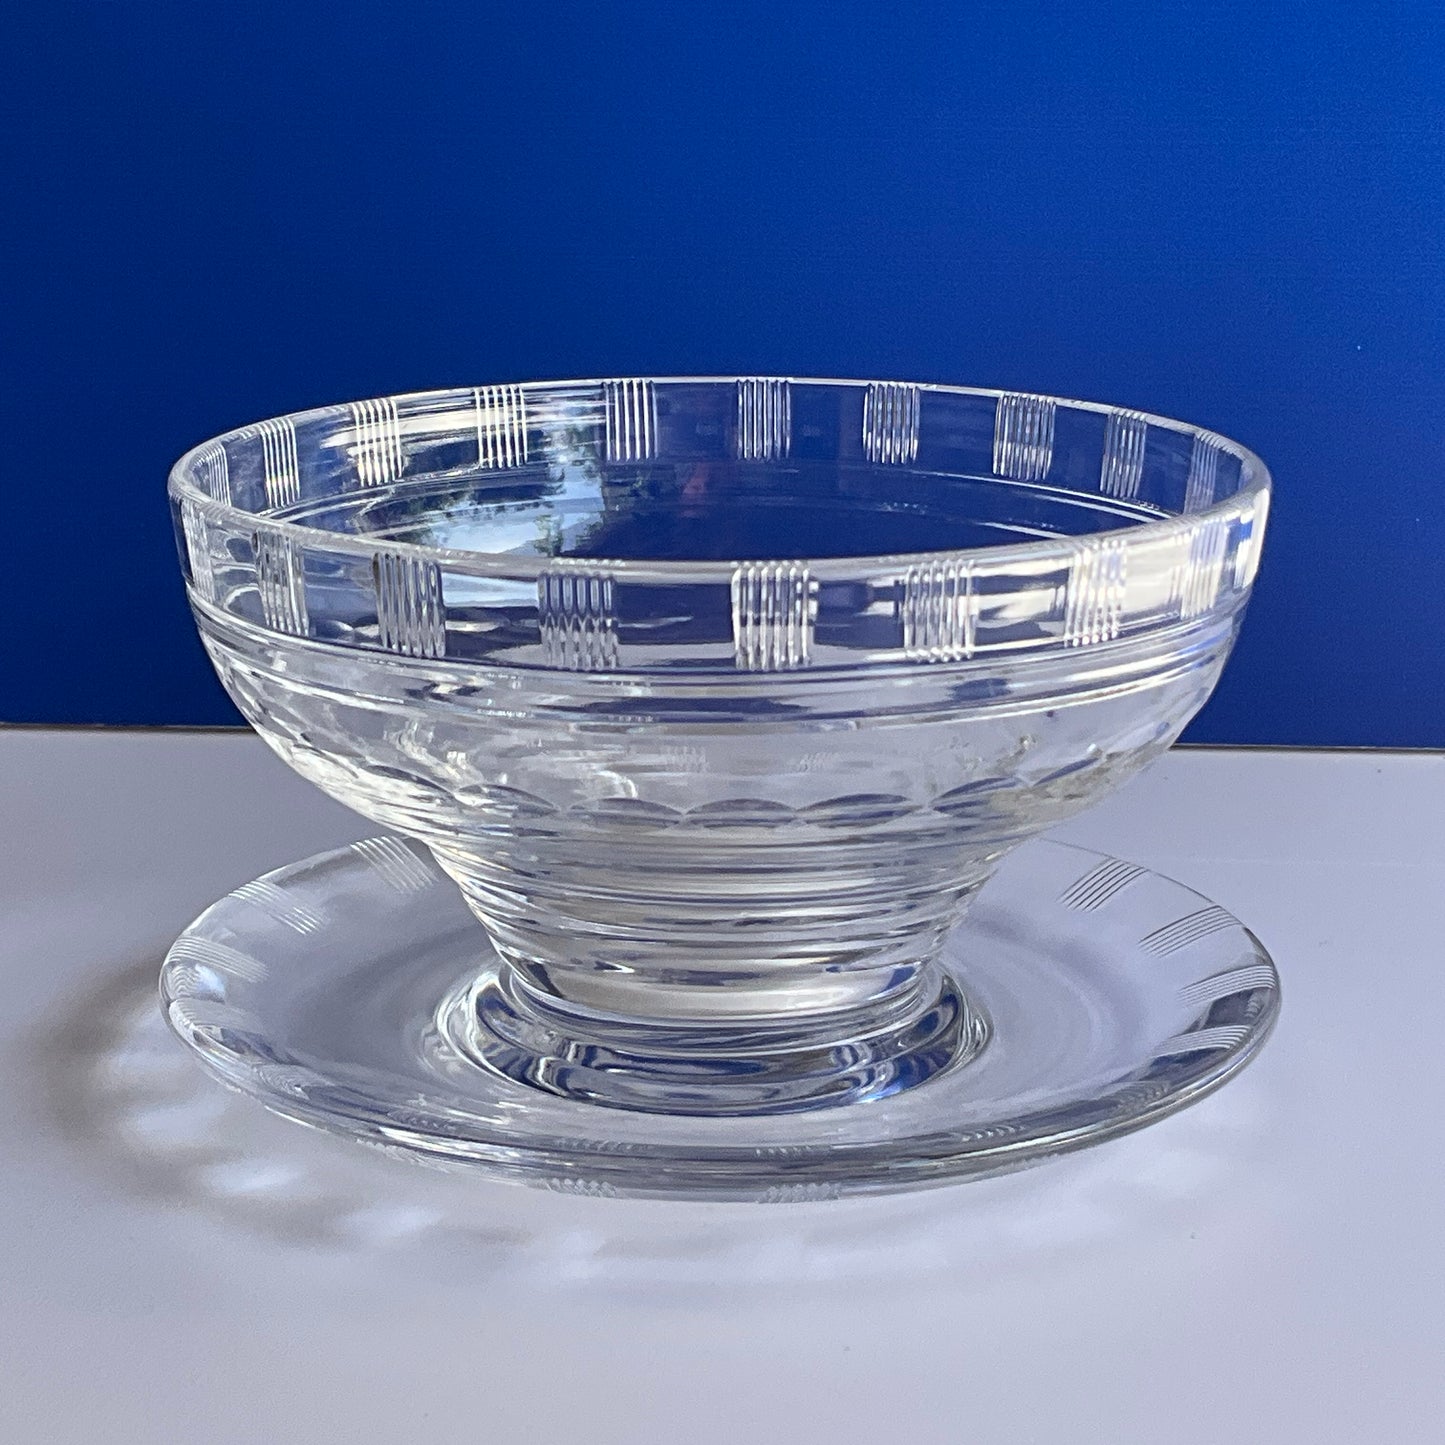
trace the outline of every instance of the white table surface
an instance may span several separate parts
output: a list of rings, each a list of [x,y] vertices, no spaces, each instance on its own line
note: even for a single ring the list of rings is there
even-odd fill
[[[1283,1020],[1260,1060],[1218,1095],[1142,1133],[1013,1177],[889,1198],[771,1207],[578,1199],[411,1168],[280,1120],[209,1083],[157,1023],[153,980],[164,946],[209,900],[271,867],[374,830],[311,790],[247,735],[0,732],[0,1441],[522,1441],[651,1442],[896,1440],[994,1442],[1412,1442],[1445,1436],[1445,1182],[1440,1121],[1445,1082],[1445,759],[1434,755],[1178,752],[1064,834],[1178,876],[1241,915],[1272,949],[1286,981]]]

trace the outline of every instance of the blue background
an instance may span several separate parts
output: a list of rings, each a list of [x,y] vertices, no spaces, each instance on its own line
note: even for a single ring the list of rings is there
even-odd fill
[[[1445,21],[1440,4],[1091,5],[771,3],[500,6],[481,0],[391,5],[10,2],[4,111],[4,625],[0,629],[0,719],[31,722],[208,723],[235,720],[199,649],[183,601],[162,492],[167,464],[191,442],[260,416],[329,401],[444,385],[567,375],[710,372],[891,376],[991,384],[1105,400],[1198,421],[1255,447],[1274,468],[1278,487],[1270,545],[1244,640],[1194,740],[1324,744],[1445,745],[1445,575]]]

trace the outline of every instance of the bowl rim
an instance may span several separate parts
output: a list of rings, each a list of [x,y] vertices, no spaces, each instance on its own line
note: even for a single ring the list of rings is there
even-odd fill
[[[789,375],[692,374],[506,381],[387,394],[384,400],[397,403],[423,403],[492,387],[537,391],[576,389],[643,382],[655,385],[732,385],[752,381],[867,389],[874,386],[905,386],[923,392],[986,398],[1019,398],[1104,415],[1125,415],[1147,425],[1209,442],[1240,461],[1240,486],[1228,496],[1194,512],[1162,514],[1117,527],[1015,543],[869,554],[684,560],[613,557],[585,558],[443,547],[397,539],[340,532],[250,510],[212,497],[196,480],[198,462],[216,446],[249,439],[270,422],[302,423],[336,416],[358,402],[344,401],[278,414],[213,435],[187,449],[169,468],[167,491],[173,499],[199,509],[210,523],[245,530],[261,527],[297,546],[367,557],[381,552],[426,561],[474,577],[534,581],[568,567],[613,576],[682,583],[728,580],[740,565],[806,565],[815,580],[846,580],[864,573],[950,565],[984,564],[980,570],[1029,569],[1075,553],[1082,544],[1121,539],[1132,549],[1246,514],[1272,494],[1273,478],[1262,458],[1242,444],[1202,426],[1116,404],[1069,398],[1050,393],[891,378],[847,378]],[[1040,485],[999,477],[1000,485]]]

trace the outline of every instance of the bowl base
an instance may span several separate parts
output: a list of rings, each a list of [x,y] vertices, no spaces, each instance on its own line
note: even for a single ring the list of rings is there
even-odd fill
[[[927,966],[901,991],[871,1007],[725,1023],[645,1021],[568,1007],[554,996],[541,995],[505,962],[492,962],[477,977],[464,979],[445,996],[436,1014],[439,1033],[477,1066],[554,1095],[594,1105],[671,1115],[736,1118],[849,1106],[917,1087],[941,1071],[966,1065],[988,1041],[988,1022],[945,969]]]
[[[498,1064],[495,1048],[477,1034],[480,1008],[498,1007],[500,974],[486,937],[455,889],[419,847],[392,838],[367,841],[278,870],[219,901],[181,936],[162,969],[162,995],[169,1023],[212,1073],[284,1115],[397,1152],[572,1192],[781,1200],[908,1188],[1003,1172],[1136,1129],[1210,1092],[1254,1055],[1279,1011],[1279,979],[1262,945],[1230,914],[1179,884],[1122,861],[1060,844],[1035,841],[1007,859],[943,948],[939,1007],[928,1014],[935,1056],[951,1065],[847,1096],[827,1106],[721,1114],[701,1110],[666,1077],[624,1108],[549,1089]]]

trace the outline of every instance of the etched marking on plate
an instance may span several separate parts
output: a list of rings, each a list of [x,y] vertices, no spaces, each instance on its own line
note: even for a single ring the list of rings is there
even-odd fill
[[[1211,905],[1176,920],[1155,930],[1140,940],[1140,946],[1146,951],[1161,957],[1174,954],[1216,932],[1241,926],[1228,911],[1217,905]]]
[[[234,977],[249,983],[259,983],[267,977],[270,969],[264,962],[229,945],[210,939],[193,935],[183,935],[173,946],[167,956],[167,967],[170,972],[178,962],[199,969],[208,969],[219,975],[222,979]]]
[[[1174,1086],[1168,1081],[1138,1081],[1113,1091],[1107,1096],[1121,1114],[1134,1114],[1168,1096]]]
[[[254,905],[283,925],[305,936],[318,932],[323,926],[321,918],[310,909],[291,898],[283,889],[265,880],[255,880],[235,890],[230,896]]]
[[[1179,991],[1179,998],[1188,1005],[1201,1007],[1237,993],[1277,987],[1277,978],[1271,966],[1263,963],[1256,963],[1222,972],[1188,985]]]
[[[361,857],[396,891],[403,894],[413,894],[425,891],[437,885],[439,878],[410,847],[395,838],[379,837],[358,841],[352,845],[352,851]]]
[[[181,1033],[196,1034],[205,1029],[225,1029],[235,1031],[260,1032],[261,1026],[256,1014],[220,1000],[195,997],[175,997],[168,1003],[167,1012],[172,1025]]]
[[[1192,1052],[1229,1050],[1236,1048],[1250,1038],[1254,1031],[1249,1025],[1222,1025],[1180,1034],[1160,1045],[1155,1052],[1156,1058],[1170,1057]]]
[[[553,1192],[589,1197],[606,1198],[615,1198],[619,1195],[616,1186],[609,1182],[595,1179],[564,1177],[550,1177],[541,1181],[544,1187]]]
[[[264,1063],[254,1066],[255,1077],[266,1086],[267,1090],[306,1100],[310,1092],[331,1087],[323,1076],[315,1070],[300,1064]]]
[[[1145,875],[1146,869],[1113,857],[1102,860],[1083,874],[1060,895],[1061,901],[1068,907],[1082,911],[1094,911],[1102,907],[1126,887]]]
[[[757,1202],[764,1204],[780,1204],[838,1199],[842,1197],[842,1186],[836,1183],[824,1181],[772,1185],[757,1195]]]

